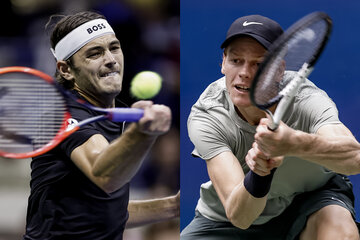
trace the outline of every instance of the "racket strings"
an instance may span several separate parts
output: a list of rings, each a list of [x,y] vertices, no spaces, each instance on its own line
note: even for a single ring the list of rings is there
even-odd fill
[[[270,50],[268,57],[265,61],[263,68],[259,69],[256,85],[254,87],[254,91],[253,100],[256,105],[264,109],[269,107],[278,102],[282,97],[281,93],[288,85],[291,81],[293,77],[286,77],[295,75],[290,73],[298,72],[303,67],[304,63],[312,64],[317,57],[316,55],[323,46],[324,41],[327,37],[329,28],[326,19],[320,19],[318,20],[307,24],[303,27],[298,29],[290,34],[286,35],[275,44],[274,48]]]
[[[56,87],[42,79],[27,74],[13,73],[0,75],[0,152],[17,153],[33,151],[41,148],[52,140],[63,126],[64,117],[67,111],[65,101],[62,96],[58,91]]]

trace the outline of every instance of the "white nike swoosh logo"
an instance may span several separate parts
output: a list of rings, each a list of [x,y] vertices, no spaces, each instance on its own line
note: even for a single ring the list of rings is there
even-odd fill
[[[246,26],[255,24],[259,25],[263,25],[263,23],[257,22],[249,22],[245,21],[243,24],[243,26]]]

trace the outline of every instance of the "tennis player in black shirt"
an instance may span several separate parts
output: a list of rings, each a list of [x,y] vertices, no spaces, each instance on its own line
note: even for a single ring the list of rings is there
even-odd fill
[[[167,132],[171,123],[171,111],[167,106],[154,104],[150,101],[138,101],[131,106],[144,109],[144,115],[138,123],[132,123],[124,130],[123,123],[116,123],[109,121],[102,121],[87,125],[74,133],[53,150],[32,160],[31,189],[28,207],[25,240],[47,239],[76,240],[80,239],[93,240],[121,240],[128,217],[129,182],[141,165],[144,158],[158,136]],[[51,35],[52,50],[57,62],[56,78],[62,85],[93,105],[106,108],[115,106],[115,96],[121,92],[124,66],[124,59],[120,43],[111,27],[101,14],[90,12],[81,12],[72,15],[64,16],[55,26]],[[133,216],[129,225],[135,225],[171,218],[178,214],[179,196],[137,203],[133,215],[141,211],[141,218]],[[94,116],[95,112],[70,101],[69,108],[74,122]]]

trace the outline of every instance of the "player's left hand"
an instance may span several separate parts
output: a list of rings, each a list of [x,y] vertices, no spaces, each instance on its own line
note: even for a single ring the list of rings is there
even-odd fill
[[[293,146],[292,145],[289,137],[296,133],[292,128],[288,127],[285,123],[281,122],[278,128],[274,131],[268,130],[268,124],[270,120],[266,118],[262,118],[260,122],[256,129],[255,140],[258,145],[259,149],[268,157],[284,156],[288,154],[291,150]]]
[[[267,157],[259,150],[258,145],[256,142],[254,142],[251,149],[248,152],[245,158],[245,160],[250,169],[258,175],[261,176],[265,176],[270,174],[272,169],[279,167],[282,163],[283,161],[283,157],[277,157],[269,158]]]

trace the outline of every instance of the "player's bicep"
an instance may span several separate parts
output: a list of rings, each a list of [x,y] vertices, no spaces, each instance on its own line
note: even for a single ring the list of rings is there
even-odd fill
[[[340,123],[336,124],[327,124],[322,126],[317,130],[316,134],[327,137],[350,137],[355,139],[355,138],[351,132],[344,124]]]
[[[239,185],[244,178],[244,173],[237,158],[233,154],[232,152],[227,151],[223,152],[209,160],[206,161],[209,176],[222,203],[225,206],[226,201],[235,187]]]
[[[100,134],[95,134],[86,141],[81,145],[75,148],[71,153],[70,158],[79,169],[92,181],[97,185],[101,185],[101,181],[105,181],[103,178],[95,177],[92,172],[93,166],[97,157],[110,143]]]

